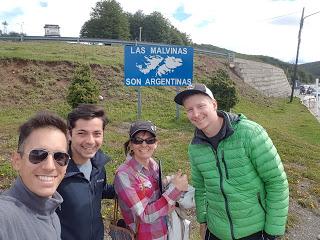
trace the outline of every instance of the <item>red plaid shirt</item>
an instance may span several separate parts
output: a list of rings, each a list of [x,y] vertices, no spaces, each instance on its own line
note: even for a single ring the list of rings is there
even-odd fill
[[[159,186],[158,182],[159,176],[158,164],[151,158],[148,169],[144,167],[133,158],[128,158],[125,163],[119,167],[116,173],[114,184],[115,190],[118,196],[120,209],[126,223],[137,235],[138,240],[167,240],[167,225],[166,217],[168,214],[169,208],[175,205],[175,201],[181,196],[181,192],[171,184],[169,186],[165,192],[160,196]]]

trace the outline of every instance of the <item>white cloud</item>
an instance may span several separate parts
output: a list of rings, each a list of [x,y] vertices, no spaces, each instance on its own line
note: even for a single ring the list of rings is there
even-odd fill
[[[133,13],[140,9],[146,14],[156,11],[160,12],[175,26],[180,30],[189,34],[195,43],[205,43],[247,54],[258,54],[270,56],[291,62],[295,59],[299,26],[302,8],[305,7],[305,16],[320,10],[320,2],[316,0],[240,0],[161,0],[118,0],[124,10]],[[24,14],[9,21],[8,30],[20,32],[21,25],[28,35],[44,35],[43,25],[48,24],[60,24],[61,36],[78,36],[83,23],[89,19],[91,10],[97,0],[78,1],[74,0],[23,0],[0,0],[0,17],[2,12],[7,12],[18,7],[23,10]],[[319,35],[320,13],[306,18],[302,31],[299,61],[320,61]],[[192,15],[185,20],[180,22],[174,18],[175,11],[183,5],[185,13]],[[47,7],[41,7],[39,2],[47,2]]]

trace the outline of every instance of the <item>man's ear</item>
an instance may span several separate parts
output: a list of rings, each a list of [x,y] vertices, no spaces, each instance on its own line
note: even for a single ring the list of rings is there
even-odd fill
[[[15,152],[13,153],[12,153],[11,157],[11,161],[13,168],[17,171],[19,171],[21,165],[22,159],[21,155],[19,154],[21,153]]]
[[[212,103],[215,111],[216,110],[218,109],[218,104],[216,100],[214,99],[212,99]]]
[[[68,129],[67,134],[67,139],[70,143],[72,136],[72,129]]]

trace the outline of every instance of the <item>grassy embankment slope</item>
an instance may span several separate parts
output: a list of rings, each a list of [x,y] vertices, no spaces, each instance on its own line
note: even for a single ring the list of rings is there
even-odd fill
[[[73,44],[55,43],[17,43],[1,42],[0,49],[0,189],[7,188],[15,175],[10,166],[9,158],[11,153],[15,148],[17,140],[16,132],[18,125],[35,112],[42,109],[54,111],[65,117],[70,108],[66,103],[65,99],[67,86],[70,82],[75,65],[79,62],[87,62],[91,64],[95,77],[101,82],[102,94],[106,98],[101,103],[105,108],[111,121],[106,130],[104,150],[112,156],[113,161],[107,168],[109,178],[113,178],[114,171],[124,159],[122,145],[127,138],[127,132],[129,125],[136,117],[136,88],[123,86],[123,48],[119,46],[89,46]],[[247,117],[263,125],[267,130],[278,150],[285,166],[290,185],[291,197],[306,207],[319,211],[320,185],[320,124],[296,98],[292,104],[288,104],[287,99],[272,99],[264,97],[254,90],[243,84],[231,71],[230,76],[235,80],[240,97],[240,101],[232,111],[244,113]],[[175,94],[175,89],[170,87],[142,87],[142,118],[154,121],[159,128],[159,136],[160,142],[156,156],[162,159],[165,175],[182,168],[188,175],[190,171],[187,156],[187,145],[192,136],[193,128],[188,122],[182,110],[180,120],[175,120],[175,105],[172,100]],[[227,68],[222,59],[215,59],[195,55],[194,80],[199,81],[205,76],[209,75],[217,68]],[[290,225],[295,219],[294,213],[290,213]]]

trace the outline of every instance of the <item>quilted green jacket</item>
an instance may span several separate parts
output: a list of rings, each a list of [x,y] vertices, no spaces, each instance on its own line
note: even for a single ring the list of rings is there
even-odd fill
[[[196,190],[195,195],[197,219],[199,223],[206,223],[210,232],[221,239],[238,239],[263,230],[272,235],[284,235],[288,211],[289,197],[289,192],[287,178],[278,153],[267,133],[260,125],[247,119],[244,115],[238,115],[222,112],[217,112],[226,121],[227,129],[225,138],[220,141],[216,152],[205,139],[204,135],[200,130],[196,129],[194,138],[189,146],[189,157],[191,164],[192,182]]]

